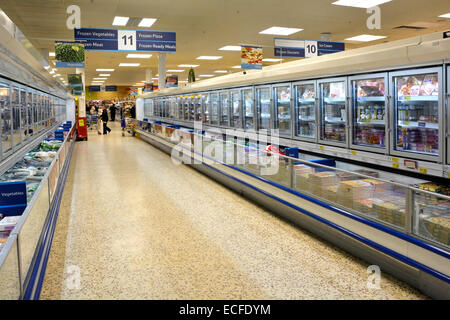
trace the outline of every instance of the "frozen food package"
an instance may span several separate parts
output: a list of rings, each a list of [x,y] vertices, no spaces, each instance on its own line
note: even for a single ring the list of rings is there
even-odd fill
[[[438,76],[435,74],[431,74],[425,76],[423,83],[420,89],[420,96],[427,96],[438,95],[439,88],[438,87]]]
[[[345,98],[345,87],[343,82],[333,82],[335,83],[330,83],[330,98]]]

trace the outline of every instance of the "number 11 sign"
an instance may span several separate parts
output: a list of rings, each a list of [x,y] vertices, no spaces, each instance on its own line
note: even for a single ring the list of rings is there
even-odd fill
[[[110,51],[126,51],[149,52],[176,52],[176,32],[167,31],[128,30],[86,28],[81,28],[77,29],[74,29],[74,37],[76,41],[84,44],[85,50]]]

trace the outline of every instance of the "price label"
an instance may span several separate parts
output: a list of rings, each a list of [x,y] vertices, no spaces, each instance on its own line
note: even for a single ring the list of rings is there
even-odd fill
[[[394,157],[393,159],[392,157],[392,161],[398,163],[399,161],[399,159]]]
[[[318,55],[318,48],[317,41],[305,41],[305,57],[308,58],[317,57]]]
[[[130,30],[118,30],[118,50],[132,51],[136,51],[136,31]]]
[[[395,168],[399,168],[399,163],[393,163],[393,167]]]
[[[352,151],[352,155],[356,155],[358,153],[356,151]]]
[[[425,168],[421,168],[419,169],[420,173],[425,174],[427,174],[427,169]]]
[[[448,178],[450,178],[450,173],[448,173]]]
[[[324,146],[320,146],[320,149],[323,150],[324,150]]]

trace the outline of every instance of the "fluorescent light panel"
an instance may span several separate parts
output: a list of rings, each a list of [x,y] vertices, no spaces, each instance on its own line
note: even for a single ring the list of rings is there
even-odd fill
[[[113,71],[116,69],[96,69],[96,71]]]
[[[277,62],[282,61],[282,59],[270,58],[266,58],[262,59],[262,61],[269,62]]]
[[[273,26],[258,33],[262,34],[279,35],[285,35],[285,36],[293,34],[303,30],[304,29],[294,28],[289,28]]]
[[[171,69],[167,70],[167,72],[184,72],[185,70],[174,69]]]
[[[370,8],[385,3],[393,1],[391,0],[341,0],[334,2],[331,4],[336,5],[345,6],[361,8]]]
[[[55,52],[49,52],[49,56],[51,57],[55,57]]]
[[[386,36],[378,36],[370,35],[362,34],[364,35],[354,36],[356,37],[347,38],[344,40],[351,41],[368,42],[377,40],[386,38]]]
[[[92,79],[96,80],[105,80],[108,78],[102,77],[97,77]]]
[[[104,77],[108,77],[111,75],[109,74],[99,74],[99,76]]]
[[[228,71],[224,70],[216,70],[213,72],[218,73],[228,73]]]
[[[446,14],[441,15],[438,17],[445,18],[449,18],[450,20],[450,13],[448,13]]]
[[[222,58],[222,56],[200,56],[195,59],[202,60],[217,60]]]
[[[203,75],[199,75],[199,77],[213,77],[214,75],[205,74]]]
[[[178,67],[193,68],[197,67],[200,65],[188,64],[181,64],[179,65],[178,66]]]
[[[241,69],[241,65],[237,65],[230,68],[237,69]]]
[[[135,67],[140,66],[140,63],[121,63],[120,62],[119,67]]]
[[[235,46],[227,45],[229,46],[225,46],[219,49],[219,50],[228,51],[241,51],[241,46]]]
[[[126,17],[116,16],[113,21],[112,25],[119,26],[124,26],[128,23],[129,17]]]
[[[150,27],[155,23],[157,19],[151,18],[143,18],[138,25],[138,27]]]
[[[131,53],[127,55],[126,58],[149,58],[153,55],[151,54],[139,54]]]

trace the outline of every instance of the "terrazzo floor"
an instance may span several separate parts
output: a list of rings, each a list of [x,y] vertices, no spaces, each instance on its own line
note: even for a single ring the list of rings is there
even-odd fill
[[[188,167],[173,165],[169,156],[136,138],[121,135],[119,123],[114,123],[111,134],[98,136],[93,129],[89,134],[89,141],[76,143],[63,197],[52,248],[40,299],[426,299],[419,292],[383,273],[380,289],[367,289],[367,264],[307,232],[286,222]]]

